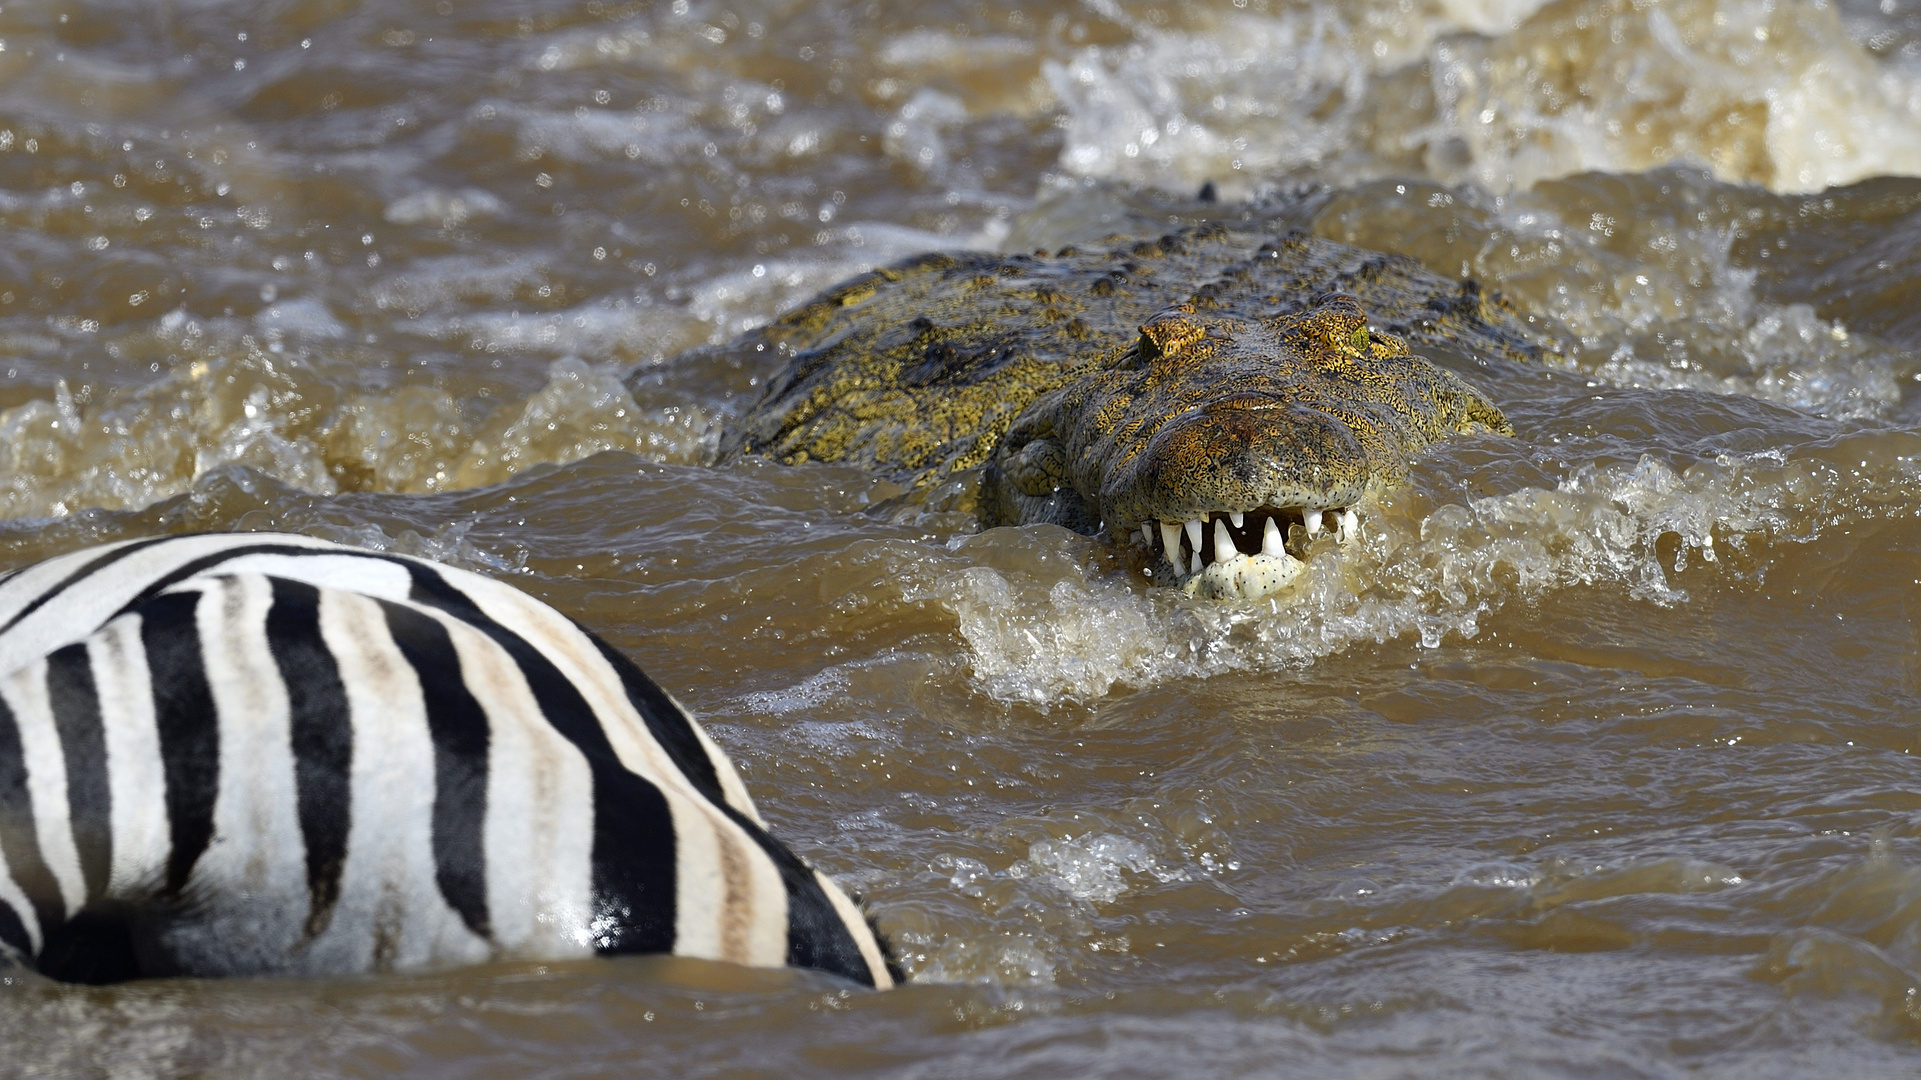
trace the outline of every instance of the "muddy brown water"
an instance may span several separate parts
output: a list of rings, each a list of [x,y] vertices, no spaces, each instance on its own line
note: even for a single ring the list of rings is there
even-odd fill
[[[166,980],[76,989],[15,972],[0,980],[0,1073],[28,1076],[1311,1076],[1914,1076],[1921,1028],[1921,740],[1916,734],[1920,584],[1921,11],[1905,0],[1866,3],[1373,0],[1359,4],[1064,2],[83,2],[0,1],[0,564],[162,530],[276,528],[437,557],[508,578],[610,637],[706,719],[781,836],[866,897],[913,979],[897,993],[856,993],[819,976],[647,958],[335,980]],[[751,402],[770,369],[720,343],[854,271],[933,247],[1029,249],[1212,216],[1307,229],[1485,280],[1579,336],[1577,353],[1551,370],[1438,357],[1489,392],[1519,431],[1436,447],[1405,486],[1364,507],[1365,539],[1273,604],[1219,608],[1149,590],[1107,544],[1044,527],[992,530],[892,501],[900,492],[854,469],[710,464],[718,424]]]

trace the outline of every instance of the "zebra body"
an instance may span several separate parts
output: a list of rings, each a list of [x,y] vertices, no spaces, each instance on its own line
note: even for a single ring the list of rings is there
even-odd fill
[[[431,968],[490,960],[658,952],[768,966],[818,967],[876,987],[892,985],[884,953],[856,906],[767,832],[732,764],[685,711],[632,663],[552,608],[503,583],[454,568],[293,535],[190,535],[123,542],[54,558],[0,579],[0,942],[47,974],[86,982],[160,974],[334,974]]]

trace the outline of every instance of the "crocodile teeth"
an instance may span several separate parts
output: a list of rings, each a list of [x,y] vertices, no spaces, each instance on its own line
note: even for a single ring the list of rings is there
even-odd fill
[[[1283,569],[1302,565],[1308,554],[1299,536],[1289,540],[1290,521],[1299,520],[1309,542],[1324,534],[1344,545],[1361,537],[1359,512],[1349,507],[1330,508],[1266,506],[1251,512],[1219,510],[1180,522],[1152,519],[1140,523],[1139,535],[1149,555],[1161,555],[1171,570],[1173,579],[1210,596],[1225,588],[1226,574],[1235,581],[1259,582],[1258,595],[1265,595],[1294,578],[1294,572]],[[1255,596],[1239,584],[1220,595]],[[1193,585],[1204,576],[1210,584]]]

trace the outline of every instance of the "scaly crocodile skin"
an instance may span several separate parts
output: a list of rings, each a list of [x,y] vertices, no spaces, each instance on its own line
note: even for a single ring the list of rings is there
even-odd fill
[[[863,465],[919,490],[979,466],[978,511],[985,524],[1047,522],[1154,543],[1156,523],[1210,522],[1214,516],[1261,512],[1316,536],[1321,512],[1347,507],[1370,486],[1404,476],[1410,455],[1453,432],[1512,430],[1498,409],[1458,376],[1409,351],[1411,346],[1530,361],[1565,349],[1555,331],[1474,284],[1437,276],[1413,261],[1295,233],[1276,241],[1210,224],[1104,251],[1007,256],[980,253],[928,254],[856,277],[749,335],[742,345],[776,349],[791,357],[764,397],[722,441],[722,458],[759,454],[790,463],[821,461]],[[1180,578],[1214,539],[1163,554]],[[1235,532],[1241,551],[1260,545]]]

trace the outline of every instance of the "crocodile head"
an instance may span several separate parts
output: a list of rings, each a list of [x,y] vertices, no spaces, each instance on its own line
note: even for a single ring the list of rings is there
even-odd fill
[[[1408,257],[1368,251],[1294,231],[1280,238],[1210,223],[1149,241],[1117,238],[1108,250],[1004,255],[981,252],[931,253],[860,274],[720,350],[748,369],[785,355],[763,398],[720,439],[720,460],[758,454],[791,464],[818,461],[866,466],[906,486],[904,499],[973,509],[984,526],[1052,523],[1085,533],[1105,532],[1140,551],[1150,578],[1216,598],[1257,597],[1288,584],[1313,554],[1359,531],[1355,505],[1371,487],[1401,477],[1420,448],[1456,432],[1511,430],[1498,409],[1460,379],[1410,352],[1406,344],[1528,364],[1565,350],[1569,343],[1556,329],[1473,282],[1436,275]],[[695,370],[711,371],[698,349]]]
[[[1283,588],[1297,577],[1320,538],[1342,544],[1360,533],[1355,505],[1370,488],[1404,477],[1411,455],[1454,432],[1513,432],[1500,410],[1457,376],[1410,352],[1402,340],[1371,330],[1357,299],[1332,293],[1294,314],[1263,317],[1198,312],[1192,303],[1166,310],[1143,324],[1137,342],[1110,355],[1099,368],[1036,399],[1010,426],[987,473],[1007,519],[1100,522],[1119,543],[1135,545],[1147,556],[1149,576],[1205,597],[1254,599]]]

